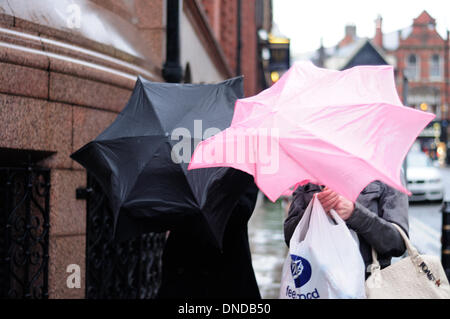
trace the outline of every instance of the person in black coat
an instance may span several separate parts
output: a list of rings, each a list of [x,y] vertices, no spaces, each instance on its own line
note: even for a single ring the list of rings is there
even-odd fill
[[[164,249],[162,260],[162,281],[157,298],[244,298],[261,299],[252,264],[247,225],[255,207],[258,190],[257,186],[252,182],[233,210],[225,229],[222,252],[219,250],[214,242],[214,238],[204,218],[199,214],[186,219],[171,230]]]

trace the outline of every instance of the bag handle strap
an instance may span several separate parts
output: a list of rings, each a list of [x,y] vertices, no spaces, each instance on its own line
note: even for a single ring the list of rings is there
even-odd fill
[[[419,254],[416,248],[414,247],[409,239],[401,227],[394,223],[390,223],[398,230],[404,242],[407,249],[408,254],[411,258],[414,261],[418,256],[419,258]],[[370,267],[370,272],[371,272],[376,269],[380,269],[380,264],[379,264],[377,252],[375,250],[372,245],[372,265],[368,267]]]

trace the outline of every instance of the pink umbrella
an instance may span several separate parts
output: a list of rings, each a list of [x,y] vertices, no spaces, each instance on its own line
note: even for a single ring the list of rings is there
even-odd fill
[[[309,183],[323,184],[351,200],[355,201],[361,191],[372,181],[379,180],[409,195],[408,190],[401,184],[400,175],[402,163],[408,151],[420,132],[432,121],[435,115],[403,106],[396,91],[392,66],[359,66],[343,71],[328,70],[316,67],[311,62],[301,62],[293,65],[275,85],[255,96],[237,101],[233,120],[229,128],[199,144],[191,158],[190,169],[224,166],[238,169],[253,175],[255,182],[268,198],[274,201],[282,195],[291,192],[296,185]]]

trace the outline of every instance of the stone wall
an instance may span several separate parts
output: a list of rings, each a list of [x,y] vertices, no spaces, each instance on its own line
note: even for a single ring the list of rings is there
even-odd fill
[[[161,67],[164,55],[165,39],[163,0],[142,0],[74,1],[81,9],[81,27],[73,29],[68,28],[63,17],[58,19],[57,10],[64,15],[67,7],[72,1],[10,1],[0,0],[0,148],[49,151],[55,154],[38,164],[51,168],[49,272],[49,298],[81,298],[85,297],[84,282],[86,218],[86,201],[75,199],[76,188],[86,186],[86,173],[82,167],[70,159],[70,154],[94,138],[113,121],[117,114],[124,107],[134,85],[136,75],[141,74],[150,80],[161,81]],[[66,285],[66,267],[70,264],[81,265],[82,289],[69,289]]]
[[[232,71],[236,73],[237,69],[238,47],[238,40],[237,31],[238,25],[237,0],[202,0],[203,5],[210,24],[214,31],[214,33],[222,48]],[[256,0],[241,0],[241,72],[245,77],[244,86],[246,96],[251,96],[257,94],[263,89],[260,84],[258,78],[258,60],[256,10]],[[216,13],[219,9],[220,13]]]

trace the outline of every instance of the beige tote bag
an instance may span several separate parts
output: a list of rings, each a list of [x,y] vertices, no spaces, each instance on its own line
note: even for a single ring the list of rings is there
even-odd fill
[[[366,281],[366,294],[368,299],[450,299],[450,287],[439,257],[428,255],[420,255],[415,247],[413,247],[407,236],[398,225],[393,224],[398,230],[404,240],[407,250],[409,256],[381,270],[376,251],[372,249],[373,264],[370,267],[371,274]]]

